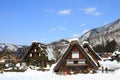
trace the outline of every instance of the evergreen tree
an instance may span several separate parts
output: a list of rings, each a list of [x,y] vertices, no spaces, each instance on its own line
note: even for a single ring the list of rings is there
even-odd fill
[[[117,44],[115,40],[109,41],[111,42],[107,41],[107,44],[105,46],[105,52],[114,52],[116,49]]]
[[[98,45],[92,48],[98,53],[100,53],[104,52],[104,45]]]

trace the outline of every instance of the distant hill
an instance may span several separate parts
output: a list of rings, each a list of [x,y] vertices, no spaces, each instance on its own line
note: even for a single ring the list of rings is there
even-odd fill
[[[98,28],[95,28],[89,31],[84,34],[79,38],[80,42],[81,43],[86,40],[87,41],[93,46],[100,45],[106,45],[108,41],[109,42],[113,40],[115,40],[117,43],[119,48],[120,46],[120,19],[117,20],[111,23]]]
[[[16,52],[18,50],[16,49],[23,48],[25,47],[21,45],[17,45],[9,43],[0,43],[0,51],[5,50],[9,50],[13,52]]]
[[[101,50],[97,52],[105,51],[103,52],[109,51],[107,52],[112,51],[114,51],[112,50],[119,49],[120,51],[120,19],[119,19],[115,21],[106,25],[102,26],[98,28],[93,28],[95,29],[90,30],[81,36],[79,39],[80,44],[82,44],[82,42],[87,41],[88,41],[90,45],[91,45],[96,49],[97,49],[96,52],[98,49],[102,49]],[[58,55],[59,51],[64,51],[64,50],[67,46],[69,43],[71,39],[60,39],[62,40],[55,41],[50,44],[51,45],[53,46],[54,51],[58,51],[57,53]],[[96,48],[97,46],[98,48]]]

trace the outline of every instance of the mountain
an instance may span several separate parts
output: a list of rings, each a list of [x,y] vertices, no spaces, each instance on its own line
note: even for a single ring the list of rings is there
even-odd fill
[[[20,45],[16,45],[8,43],[0,43],[0,51],[5,50],[9,50],[13,52],[17,51],[18,48],[22,48],[24,47]]]
[[[52,42],[52,43],[48,44],[48,46],[53,50],[53,54],[55,59],[58,60],[67,47],[69,43],[70,42],[65,39],[60,39],[60,40]]]
[[[111,23],[98,28],[93,28],[95,29],[90,30],[84,34],[79,38],[81,44],[83,41],[88,41],[92,46],[101,45],[106,45],[107,41],[110,41],[115,40],[117,43],[119,47],[120,45],[120,19],[117,20]]]

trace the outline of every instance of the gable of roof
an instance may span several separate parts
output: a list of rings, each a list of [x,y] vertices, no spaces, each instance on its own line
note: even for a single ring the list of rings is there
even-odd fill
[[[29,54],[34,45],[35,45],[39,48],[40,48],[39,45],[41,43],[35,42],[33,42],[30,47],[27,53],[26,52],[22,58],[22,61],[24,61]]]

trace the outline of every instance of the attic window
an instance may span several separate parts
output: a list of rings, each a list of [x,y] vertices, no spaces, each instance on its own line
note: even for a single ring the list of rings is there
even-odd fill
[[[30,53],[30,57],[32,57],[32,53]]]
[[[72,52],[72,58],[79,58],[79,52]]]
[[[36,52],[37,51],[35,47],[34,52]]]

